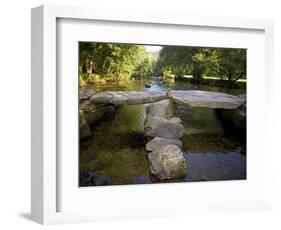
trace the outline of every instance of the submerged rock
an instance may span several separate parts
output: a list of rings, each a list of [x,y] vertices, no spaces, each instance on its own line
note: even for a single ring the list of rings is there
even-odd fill
[[[79,186],[83,186],[81,187],[88,186],[92,186],[92,182],[94,181],[96,174],[92,172],[84,171],[80,173],[79,184]]]
[[[89,125],[86,120],[85,117],[84,113],[81,109],[79,112],[79,125],[80,135],[80,139],[84,139],[90,136],[91,135],[91,131]]]
[[[176,103],[190,106],[191,107],[200,107],[218,109],[236,109],[240,106],[246,101],[243,97],[239,97],[232,95],[224,93],[207,91],[195,90],[171,90],[168,94],[169,98],[170,98]]]
[[[101,177],[96,177],[94,181],[94,185],[97,186],[113,185],[112,184],[112,180],[110,176],[99,176]]]
[[[144,127],[144,132],[146,136],[153,137],[161,137],[173,139],[179,139],[183,136],[184,132],[184,128],[180,119],[176,117],[173,117],[175,107],[174,103],[170,100],[164,100],[159,102],[151,104],[146,106],[146,117]]]
[[[134,178],[134,184],[150,184],[151,182],[149,178],[147,177],[141,176],[137,176],[139,177]]]
[[[110,176],[97,176],[96,173],[88,171],[84,171],[80,173],[79,186],[83,186],[81,187],[88,186],[101,186],[110,185],[112,184],[112,180]]]
[[[94,103],[103,104],[116,104],[120,105],[124,104],[133,105],[156,102],[167,98],[166,92],[150,91],[105,91],[96,94],[90,98],[90,102]]]
[[[155,138],[151,140],[151,141],[147,143],[145,149],[148,151],[153,151],[158,148],[164,145],[171,144],[178,146],[182,151],[183,147],[181,140],[180,142],[180,140],[165,138],[159,137],[155,137]]]
[[[183,178],[187,173],[187,163],[181,150],[178,146],[170,144],[166,145],[164,145],[156,149],[148,154],[148,158],[150,166],[150,172],[159,179],[162,180],[170,179]]]

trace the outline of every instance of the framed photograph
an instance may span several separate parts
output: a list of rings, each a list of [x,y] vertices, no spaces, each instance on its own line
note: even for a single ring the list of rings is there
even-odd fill
[[[272,111],[273,45],[273,24],[271,20],[259,19],[162,14],[155,12],[133,12],[58,6],[41,6],[32,10],[32,219],[43,224],[50,224],[115,219],[157,217],[213,212],[261,210],[271,208],[272,179],[270,166],[271,152],[268,144],[269,122]]]

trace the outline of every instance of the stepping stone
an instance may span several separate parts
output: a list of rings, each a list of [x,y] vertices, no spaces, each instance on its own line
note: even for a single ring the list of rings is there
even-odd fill
[[[246,101],[243,97],[239,97],[225,93],[215,92],[196,90],[171,90],[168,94],[169,98],[171,98],[175,103],[185,105],[192,107],[210,108],[215,109],[236,109],[240,106]]]
[[[172,144],[177,146],[182,150],[183,150],[183,146],[181,141],[176,139],[165,138],[161,137],[156,137],[151,140],[151,141],[147,143],[145,149],[148,151],[153,151],[157,148],[161,147],[163,145]]]
[[[175,107],[174,103],[170,100],[166,99],[159,102],[153,103],[146,106],[146,118],[144,124],[144,133],[146,136],[153,137],[161,137],[173,139],[180,139],[183,135],[185,130],[184,129],[181,119],[177,118],[178,117],[173,117]]]
[[[148,154],[148,158],[150,170],[151,174],[152,174],[161,180],[173,179],[182,178],[186,176],[187,172],[187,162],[184,156],[182,151],[178,146],[170,144],[166,145],[164,145],[156,149]]]

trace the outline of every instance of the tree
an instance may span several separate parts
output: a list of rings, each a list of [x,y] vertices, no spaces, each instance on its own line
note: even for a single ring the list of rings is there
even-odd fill
[[[246,76],[246,49],[240,49],[214,48],[192,47],[172,46],[165,46],[160,50],[159,57],[156,64],[151,54],[147,53],[143,45],[105,43],[83,43],[79,44],[80,58],[80,78],[86,82],[91,80],[93,75],[106,80],[128,80],[133,76],[136,78],[145,78],[153,73],[163,75],[167,77],[174,77],[177,79],[184,77],[186,75],[193,75],[192,82],[201,83],[206,75],[217,75],[223,80],[227,80],[228,86],[232,86],[237,80]]]
[[[162,72],[170,72],[176,76],[176,78],[180,78],[184,75],[192,75],[194,80],[199,83],[202,79],[205,72],[214,65],[216,65],[217,60],[215,54],[214,50],[208,48],[192,47],[185,47],[165,46],[160,52],[160,54],[157,68],[162,70]]]
[[[92,74],[101,76],[102,78],[112,80],[129,79],[136,70],[139,71],[142,76],[148,75],[151,71],[152,65],[152,60],[145,50],[144,46],[138,45],[125,44],[95,43],[80,43],[79,49],[80,53],[80,76],[87,81],[87,78]]]
[[[80,67],[80,74],[87,76],[92,73],[93,63],[92,61],[93,57],[93,53],[95,49],[95,44],[89,43],[80,43],[79,47]]]
[[[246,76],[246,50],[244,49],[217,49],[218,57],[219,68],[218,69],[218,74],[222,80],[226,78],[228,82],[228,85],[231,86],[239,79]]]
[[[134,77],[138,77],[143,78],[152,74],[153,72],[154,67],[155,63],[152,58],[151,56],[146,56],[138,65],[134,71],[133,75]]]
[[[218,62],[216,50],[215,50],[211,48],[198,48],[197,50],[192,57],[192,63],[190,64],[191,72],[195,81],[199,83],[202,81],[203,77],[203,75],[205,75],[209,72],[215,71],[218,67]]]

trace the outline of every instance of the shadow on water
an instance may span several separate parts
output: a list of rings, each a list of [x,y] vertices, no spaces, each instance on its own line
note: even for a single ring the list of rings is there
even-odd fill
[[[110,120],[103,121],[91,128],[92,130],[92,136],[80,144],[80,186],[110,185],[133,184],[144,184],[160,182],[150,175],[148,162],[146,156],[147,153],[144,148],[148,140],[143,134],[143,130],[145,115],[145,105],[132,105],[128,106],[122,106]],[[186,177],[180,180],[172,180],[167,182],[190,181],[233,180],[246,178],[246,167],[245,144],[235,134],[231,136],[225,133],[221,123],[218,119],[214,110],[210,109],[189,108],[185,106],[178,106],[177,115],[182,119],[186,132],[182,139],[185,152],[185,156],[188,162],[188,173]],[[192,89],[192,84],[185,82],[176,82],[173,84],[169,84],[154,80],[144,81],[136,80],[129,83],[110,83],[90,86],[97,91],[112,90],[136,90],[163,91],[167,89]],[[223,89],[216,87],[201,86],[203,90],[218,91],[222,91],[236,95],[245,93],[245,89]],[[145,87],[148,83],[151,87]],[[163,184],[168,181],[162,181]]]

